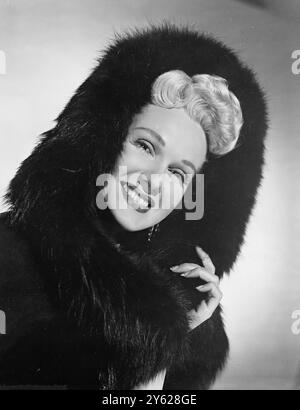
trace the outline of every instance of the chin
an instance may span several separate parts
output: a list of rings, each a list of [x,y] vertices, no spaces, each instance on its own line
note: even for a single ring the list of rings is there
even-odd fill
[[[111,209],[111,211],[114,217],[119,224],[125,229],[129,231],[137,231],[145,229],[151,226],[151,224],[144,223],[147,221],[137,220],[140,218],[135,218],[134,212],[135,213],[137,212],[133,210],[129,213],[127,209],[126,212],[124,212],[116,211],[115,209]]]

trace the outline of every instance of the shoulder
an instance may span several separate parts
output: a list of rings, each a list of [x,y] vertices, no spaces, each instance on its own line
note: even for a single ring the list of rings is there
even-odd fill
[[[8,285],[18,284],[23,286],[23,291],[27,288],[28,284],[34,282],[38,285],[40,281],[37,273],[35,267],[34,259],[31,253],[29,244],[16,232],[9,226],[7,213],[2,213],[0,216],[0,295],[3,295],[4,290],[7,293],[9,289]]]
[[[1,213],[0,216],[0,279],[4,281],[6,276],[9,277],[14,278],[16,273],[20,271],[20,270],[24,271],[24,268],[28,269],[31,264],[31,259],[30,255],[29,248],[26,243],[19,234],[14,231],[9,227],[8,218],[8,213]]]
[[[9,339],[34,322],[43,318],[49,317],[51,310],[40,274],[36,269],[34,259],[31,253],[29,244],[16,232],[9,227],[7,212],[0,214],[0,309],[5,317],[6,323],[6,334],[5,339]],[[2,343],[4,338],[1,338]]]

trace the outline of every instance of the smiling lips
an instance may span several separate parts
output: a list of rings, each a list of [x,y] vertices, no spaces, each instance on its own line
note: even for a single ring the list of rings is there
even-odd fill
[[[139,212],[147,212],[154,206],[154,202],[153,199],[144,192],[137,188],[137,186],[131,184],[123,181],[121,181],[121,183],[124,193],[124,195],[126,199],[130,205],[133,205],[134,209]]]

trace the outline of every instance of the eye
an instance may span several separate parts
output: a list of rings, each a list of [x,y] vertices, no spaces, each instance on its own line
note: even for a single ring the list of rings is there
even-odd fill
[[[144,140],[137,140],[135,143],[136,146],[140,149],[141,149],[146,152],[146,153],[151,155],[154,156],[155,152],[153,145]]]
[[[186,176],[184,172],[176,169],[170,169],[170,172],[176,175],[176,177],[180,179],[182,184],[186,183],[185,182],[185,176]]]

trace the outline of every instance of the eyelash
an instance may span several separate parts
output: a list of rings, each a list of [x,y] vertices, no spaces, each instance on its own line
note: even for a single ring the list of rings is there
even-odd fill
[[[152,156],[153,156],[153,151],[155,155],[155,150],[152,144],[151,145],[151,149],[150,146],[146,142],[140,140],[136,141],[136,145],[141,149],[146,152]],[[173,174],[178,175],[183,185],[185,182],[185,174],[179,171],[175,170],[170,170]],[[148,150],[150,151],[147,151]]]
[[[140,140],[135,143],[141,148],[139,149],[141,149],[153,156],[153,152],[155,155],[155,150],[153,146],[152,145],[151,143],[151,149],[150,146],[148,144],[143,141]],[[149,153],[147,150],[147,149],[150,151]]]
[[[182,173],[175,170],[175,172],[174,172],[171,170],[170,170],[171,172],[177,175],[179,175],[180,179],[183,185],[185,182],[185,174]]]

